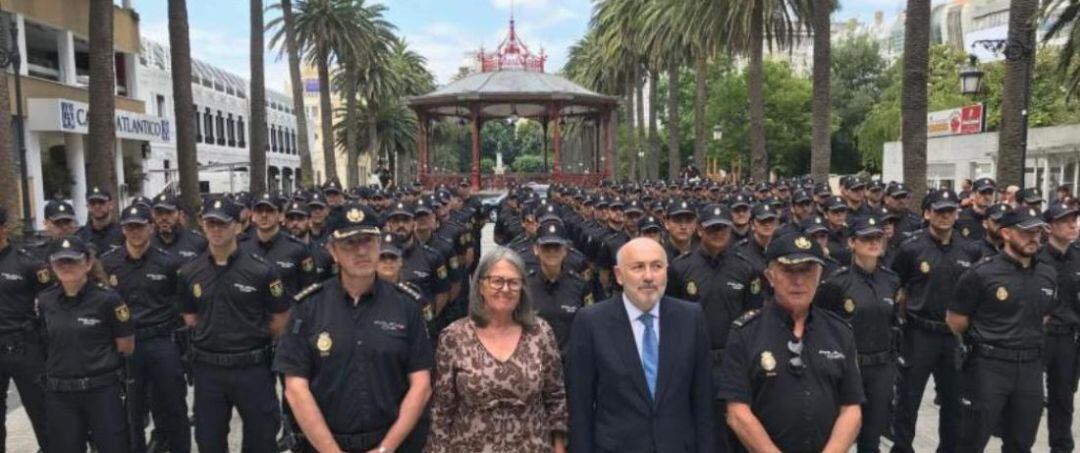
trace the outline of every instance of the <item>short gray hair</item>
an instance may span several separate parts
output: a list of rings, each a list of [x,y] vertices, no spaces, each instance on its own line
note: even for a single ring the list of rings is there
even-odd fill
[[[498,246],[482,256],[471,279],[471,290],[469,296],[468,313],[470,318],[480,327],[486,326],[490,322],[487,310],[486,303],[480,293],[481,280],[485,278],[495,264],[501,261],[505,261],[513,266],[520,276],[523,284],[518,305],[512,313],[512,319],[528,330],[536,324],[536,315],[527,289],[525,265],[523,259],[515,252],[509,248]]]

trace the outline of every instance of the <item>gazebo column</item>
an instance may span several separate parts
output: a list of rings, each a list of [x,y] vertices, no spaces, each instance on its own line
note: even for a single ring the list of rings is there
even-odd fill
[[[426,184],[427,178],[429,171],[428,140],[428,116],[421,112],[418,116],[418,130],[417,134],[418,156],[418,178],[422,184]]]
[[[480,139],[479,108],[476,106],[470,106],[471,119],[471,123],[470,127],[472,139],[471,162],[470,183],[473,191],[480,191]]]
[[[616,111],[612,110],[605,121],[606,125],[605,130],[605,142],[603,154],[604,161],[603,170],[604,178],[606,179],[614,177],[614,165],[613,154],[615,121]]]
[[[560,110],[558,104],[552,104],[551,109],[551,116],[553,120],[553,173],[554,179],[558,180],[561,171],[560,166],[560,143],[561,145]]]

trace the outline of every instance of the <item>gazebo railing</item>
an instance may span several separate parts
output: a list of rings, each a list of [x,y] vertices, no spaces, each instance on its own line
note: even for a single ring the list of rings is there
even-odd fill
[[[561,172],[557,175],[550,173],[508,173],[501,175],[493,175],[489,174],[481,175],[480,182],[480,190],[504,190],[513,185],[524,185],[529,183],[544,184],[550,184],[557,183],[573,187],[596,187],[602,182],[602,175],[595,173],[573,173]],[[464,172],[460,173],[442,173],[426,175],[422,181],[425,188],[431,189],[443,184],[452,187],[456,187],[460,181],[469,179],[469,173]]]

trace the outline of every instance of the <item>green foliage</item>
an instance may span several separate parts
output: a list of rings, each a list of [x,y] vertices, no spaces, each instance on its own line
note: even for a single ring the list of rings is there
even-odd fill
[[[544,165],[542,156],[534,154],[527,154],[518,156],[511,166],[514,172],[537,173],[542,172]]]
[[[831,106],[836,127],[832,136],[831,151],[831,172],[844,174],[853,173],[863,169],[864,163],[857,146],[858,141],[856,130],[878,103],[888,82],[887,75],[888,63],[880,56],[878,43],[869,37],[861,36],[835,43],[832,49],[832,66]]]
[[[495,162],[492,158],[484,157],[480,161],[480,169],[482,174],[489,174],[493,173]]]

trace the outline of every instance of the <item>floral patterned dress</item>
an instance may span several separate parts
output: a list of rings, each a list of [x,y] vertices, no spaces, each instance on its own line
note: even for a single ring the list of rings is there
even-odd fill
[[[431,430],[426,449],[428,453],[511,453],[552,452],[552,434],[567,432],[568,414],[561,361],[555,337],[550,326],[538,318],[533,329],[524,329],[515,350],[506,361],[499,361],[482,344],[477,334],[476,326],[470,318],[463,318],[453,323],[441,333],[437,350]]]

